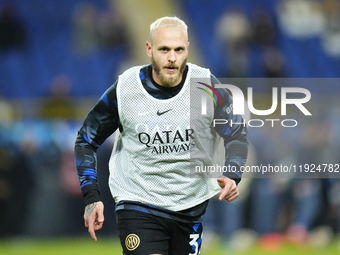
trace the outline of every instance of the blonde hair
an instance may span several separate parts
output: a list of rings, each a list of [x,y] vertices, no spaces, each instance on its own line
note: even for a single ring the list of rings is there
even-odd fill
[[[184,21],[183,21],[175,16],[174,17],[170,17],[166,16],[157,20],[150,25],[150,30],[149,41],[151,42],[152,35],[155,30],[160,27],[166,27],[176,29],[183,29],[186,34],[188,34],[187,30],[188,28]]]

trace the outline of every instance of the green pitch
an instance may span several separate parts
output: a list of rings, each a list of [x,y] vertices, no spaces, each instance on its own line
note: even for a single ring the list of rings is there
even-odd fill
[[[35,239],[33,240],[22,239],[8,240],[0,240],[0,254],[3,255],[83,255],[87,254],[116,255],[122,254],[122,250],[119,243],[118,239],[114,238],[98,238],[98,242],[94,243],[90,237],[86,237],[82,238],[71,238],[40,240]],[[202,251],[202,255],[232,254],[233,255],[269,255],[273,254],[278,255],[318,255],[322,254],[333,255],[340,254],[339,244],[335,241],[334,243],[324,248],[299,248],[287,245],[284,246],[278,250],[274,251],[265,251],[257,247],[242,251],[232,251],[220,246],[212,247],[205,247]]]

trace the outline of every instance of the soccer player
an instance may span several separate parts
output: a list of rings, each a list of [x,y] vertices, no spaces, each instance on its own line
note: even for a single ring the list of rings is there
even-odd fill
[[[231,114],[232,99],[226,90],[213,88],[218,81],[209,70],[187,62],[189,46],[186,23],[176,17],[163,17],[151,24],[149,40],[146,44],[146,51],[151,60],[151,65],[136,66],[125,71],[111,87],[107,90],[89,113],[78,133],[75,148],[76,166],[86,207],[84,215],[85,225],[94,241],[98,240],[94,232],[102,227],[104,219],[103,212],[104,206],[100,199],[96,168],[96,151],[106,138],[118,129],[120,133],[109,163],[110,173],[109,181],[110,189],[116,203],[116,218],[123,254],[172,254],[177,255],[200,254],[202,238],[202,219],[210,198],[219,193],[219,200],[233,201],[239,195],[237,185],[241,178],[240,167],[246,163],[248,143],[246,127],[241,116]],[[217,178],[205,178],[204,174],[199,178],[200,173],[195,173],[196,166],[202,169],[212,163],[215,151],[217,137],[223,137],[225,148],[225,166],[232,167],[233,171],[226,170]],[[205,114],[191,103],[202,99],[202,93],[213,91],[215,100],[207,96]],[[214,118],[227,120],[234,125],[217,125],[213,127],[212,122]],[[202,78],[202,82],[190,82]]]

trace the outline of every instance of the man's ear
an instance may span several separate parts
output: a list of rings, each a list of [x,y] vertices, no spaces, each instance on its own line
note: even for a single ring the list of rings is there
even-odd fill
[[[146,48],[147,54],[151,59],[152,55],[152,46],[150,42],[148,40],[146,43]]]

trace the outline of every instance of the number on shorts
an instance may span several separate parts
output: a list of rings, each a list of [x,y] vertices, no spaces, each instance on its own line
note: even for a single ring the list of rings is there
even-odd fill
[[[190,234],[191,241],[189,243],[191,246],[194,251],[195,249],[195,252],[193,253],[189,253],[189,255],[198,255],[198,246],[199,246],[197,241],[199,238],[199,234]]]

